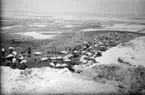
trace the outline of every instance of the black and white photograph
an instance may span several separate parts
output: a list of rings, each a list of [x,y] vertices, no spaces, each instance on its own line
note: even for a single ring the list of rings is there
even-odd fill
[[[0,43],[0,93],[2,95],[133,95],[145,95],[145,0],[1,0],[0,3]]]

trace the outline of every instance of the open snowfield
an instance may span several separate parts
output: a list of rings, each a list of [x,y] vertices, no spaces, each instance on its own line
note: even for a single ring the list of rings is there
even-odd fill
[[[31,37],[35,39],[42,40],[47,39],[51,39],[56,36],[60,34],[62,32],[54,32],[56,31],[51,32],[47,31],[49,32],[44,31],[36,32],[31,31],[33,32],[30,32],[18,33],[14,33],[17,34],[21,35],[24,36],[28,37],[26,36]],[[45,33],[45,34],[44,35],[44,33]],[[52,33],[54,34],[51,34]]]
[[[4,30],[8,29],[20,27],[23,27],[19,25],[14,25],[16,26],[8,26],[2,27],[0,28]]]
[[[47,25],[43,24],[31,24],[26,26],[31,26],[34,27],[32,26],[37,27],[45,27]]]

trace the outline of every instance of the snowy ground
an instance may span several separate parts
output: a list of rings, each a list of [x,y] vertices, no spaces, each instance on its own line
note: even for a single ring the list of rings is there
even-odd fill
[[[104,26],[103,24],[102,28],[90,28],[80,30],[82,31],[92,31],[105,30],[112,30],[123,31],[127,31],[136,32],[140,30],[145,29],[145,25],[131,24],[116,24],[112,25],[108,25]]]
[[[30,70],[25,70],[25,72],[28,71],[32,73],[25,75],[19,74],[24,71],[17,70],[12,70],[11,68],[7,67],[1,67],[2,73],[2,81],[1,79],[2,85],[2,92],[6,94],[6,95],[14,93],[23,94],[25,93],[30,94],[44,94],[49,93],[53,94],[68,93],[94,93],[105,92],[107,93],[116,91],[114,90],[116,89],[112,86],[108,84],[95,83],[95,82],[90,80],[78,77],[72,74],[68,69],[64,69],[60,70],[52,69],[48,67],[38,69],[34,68]]]
[[[49,31],[51,32],[47,31],[43,31],[37,32],[34,31],[30,32],[18,33],[14,33],[17,34],[21,35],[24,36],[28,37],[26,36],[31,37],[35,39],[42,40],[47,39],[51,39],[56,36],[60,34],[62,32],[57,31],[56,33],[55,31],[53,32]],[[49,33],[50,33],[54,33],[51,35]],[[49,35],[47,35],[48,33]],[[45,33],[45,34],[44,35],[44,33]]]
[[[6,26],[0,28],[3,30],[10,29],[18,27],[23,27],[20,25],[17,25],[13,26]]]
[[[40,23],[36,24],[38,23],[35,24],[31,24],[26,26],[31,26],[34,27],[32,26],[37,27],[45,27],[47,25],[43,24],[38,24]]]
[[[65,25],[64,28],[73,28],[75,26],[71,25]]]
[[[118,63],[117,59],[118,61],[118,57],[119,58],[123,59],[125,62],[128,62],[134,65],[140,65],[145,66],[145,56],[144,58],[145,52],[145,37],[141,37],[137,38],[129,42],[128,42],[124,45],[121,44],[116,47],[110,48],[112,49],[105,51],[107,52],[104,52],[102,57],[99,57],[95,59],[101,64],[105,64]]]

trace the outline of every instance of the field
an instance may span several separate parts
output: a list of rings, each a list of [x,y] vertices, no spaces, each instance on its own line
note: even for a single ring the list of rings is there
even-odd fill
[[[51,94],[70,93],[76,94],[91,93],[91,94],[98,93],[98,94],[104,92],[113,95],[119,91],[119,93],[127,93],[129,92],[138,93],[145,90],[143,81],[144,79],[144,73],[137,81],[132,77],[134,76],[138,77],[140,73],[145,70],[143,62],[145,62],[141,56],[137,57],[139,61],[128,61],[131,62],[131,66],[125,65],[119,65],[114,64],[112,65],[112,61],[116,62],[113,58],[123,56],[128,57],[131,52],[132,55],[132,51],[128,51],[127,52],[128,48],[120,49],[116,46],[108,46],[108,50],[102,52],[103,56],[95,59],[100,65],[98,66],[96,61],[92,66],[88,67],[86,65],[81,68],[82,64],[76,65],[72,65],[75,71],[76,72],[72,72],[69,68],[62,68],[60,69],[50,66],[49,61],[41,62],[40,59],[45,56],[50,57],[60,55],[56,53],[64,50],[70,53],[74,52],[72,50],[79,45],[83,45],[84,41],[94,43],[95,38],[99,43],[99,38],[103,36],[105,37],[111,34],[116,33],[116,35],[119,35],[120,44],[116,44],[125,47],[125,44],[128,43],[134,39],[145,36],[145,22],[143,22],[144,19],[139,20],[134,18],[127,18],[123,20],[121,19],[97,19],[91,20],[73,19],[55,18],[51,17],[45,18],[24,18],[26,17],[18,18],[10,17],[6,17],[1,20],[2,24],[1,31],[1,48],[9,49],[7,47],[14,47],[16,52],[23,55],[28,62],[26,63],[28,70],[23,70],[7,68],[10,66],[5,66],[5,63],[1,64],[1,69],[3,73],[8,75],[3,75],[2,81],[4,94],[20,94],[19,86],[23,85],[24,89],[21,94],[25,94],[36,93],[43,94],[47,93]],[[31,86],[27,84],[32,84],[32,81],[36,86],[36,88],[33,86],[27,89],[26,90],[26,86]],[[34,52],[38,51],[43,54],[40,56],[35,56]],[[141,65],[141,67],[136,67],[132,66],[133,62],[139,62],[135,65]],[[6,88],[6,86],[10,86],[11,78],[15,77],[12,83],[12,88],[10,87]],[[30,57],[28,53],[28,48],[31,48],[32,53]],[[78,71],[83,72],[83,74],[78,74],[77,70],[75,66],[79,68]],[[72,63],[79,63],[78,59],[72,61]],[[124,60],[127,60],[122,58],[120,63],[125,64]],[[22,79],[15,85],[16,81],[15,79]],[[144,46],[144,41],[137,46]],[[26,84],[22,83],[25,76]],[[8,72],[13,72],[14,75],[9,74]],[[88,85],[88,87],[82,87],[82,85]],[[113,54],[113,57],[109,56],[109,54]],[[124,52],[120,53],[117,49]],[[93,47],[92,50],[98,50]],[[42,88],[37,90],[35,89],[41,87]],[[119,84],[119,88],[115,86]],[[124,76],[126,73],[128,77]],[[110,37],[110,39],[116,39]],[[46,87],[44,85],[46,81]],[[138,85],[133,86],[137,83]],[[135,57],[135,53],[133,52],[133,53]],[[5,54],[8,55],[8,52]],[[140,84],[137,82],[140,81]],[[114,68],[116,69],[109,69]],[[141,51],[138,52],[141,53]],[[130,82],[127,81],[130,80]],[[40,83],[37,82],[40,81]]]

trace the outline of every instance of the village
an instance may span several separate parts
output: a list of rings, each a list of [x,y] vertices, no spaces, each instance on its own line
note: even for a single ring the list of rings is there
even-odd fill
[[[123,44],[121,40],[122,37],[127,38],[127,37],[131,38],[133,37],[131,33],[127,35],[125,33],[121,33],[111,32],[109,33],[106,34],[108,35],[102,35],[97,38],[92,41],[94,42],[88,41],[83,41],[83,43],[82,43],[78,41],[76,46],[73,48],[66,49],[69,51],[63,50],[58,52],[58,50],[56,53],[56,50],[48,52],[47,51],[47,55],[45,55],[40,51],[32,52],[31,48],[29,46],[27,50],[28,51],[21,52],[19,55],[15,49],[15,47],[8,47],[8,49],[4,48],[1,49],[1,53],[2,57],[1,58],[2,62],[1,65],[8,66],[9,66],[12,68],[24,69],[28,68],[27,64],[30,64],[29,59],[30,57],[31,59],[32,55],[36,57],[34,59],[33,57],[34,63],[37,62],[40,64],[48,63],[48,66],[55,68],[67,68],[72,71],[74,72],[73,66],[76,65],[81,65],[90,66],[94,64],[99,64],[96,60],[96,58],[102,56],[102,52],[104,52],[109,49],[109,48],[114,47],[119,44]],[[26,54],[27,52],[27,56]]]

